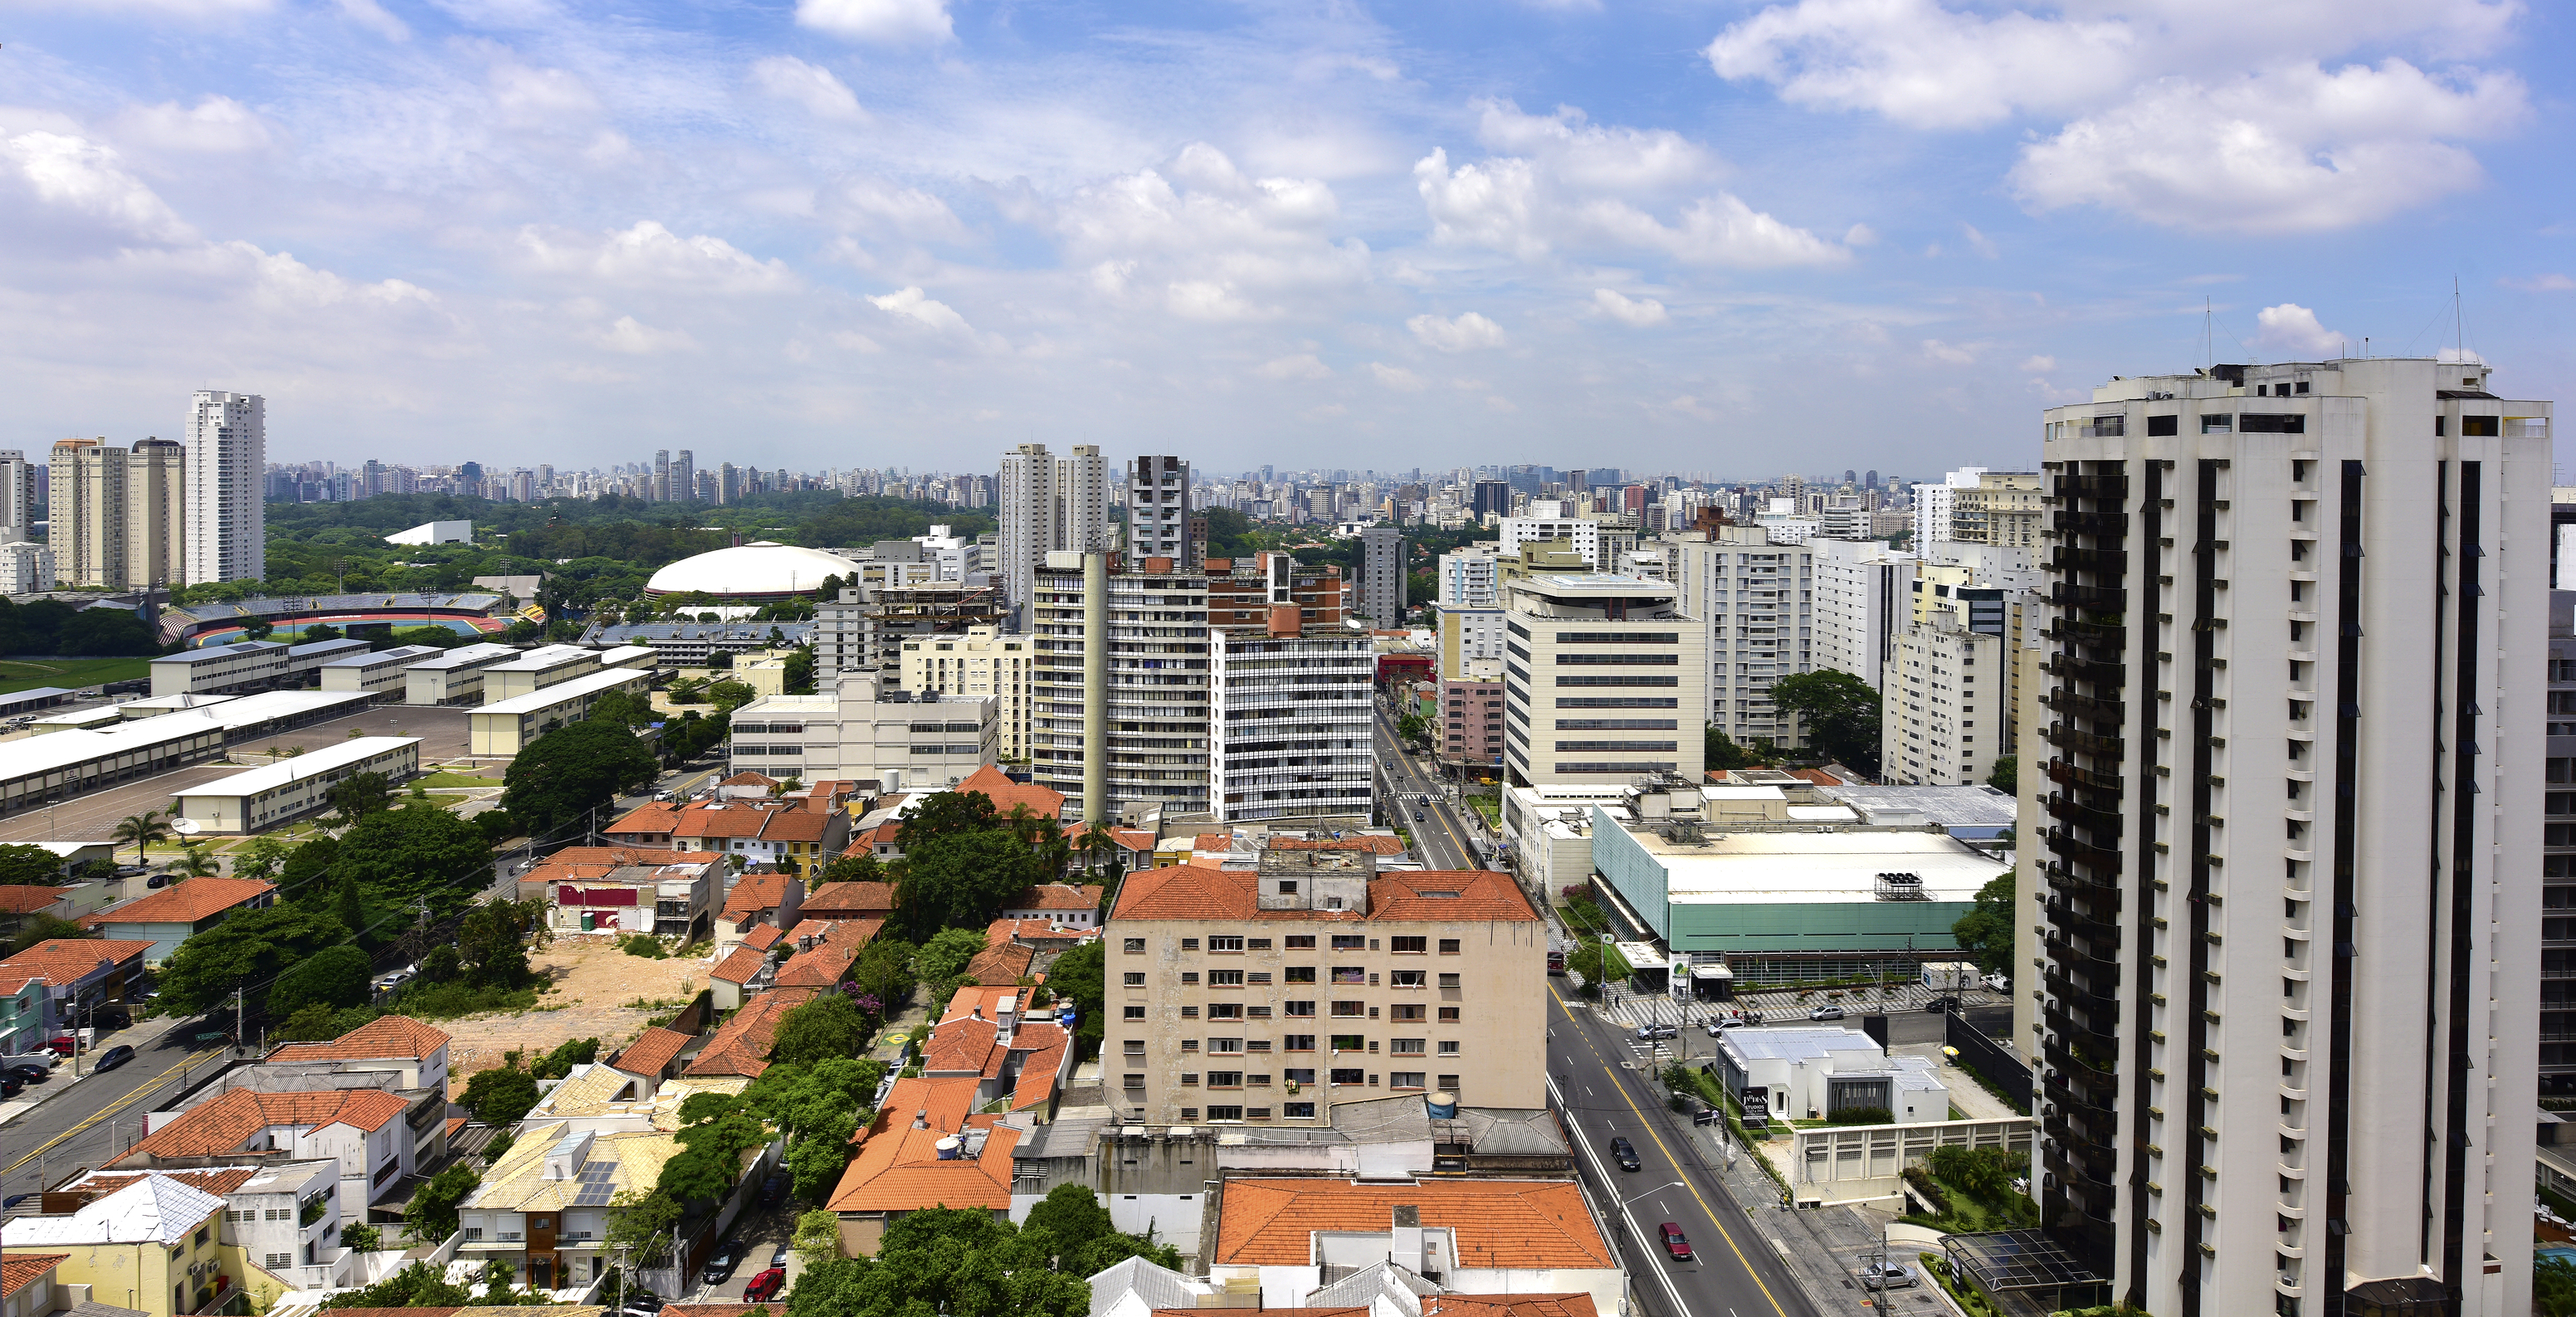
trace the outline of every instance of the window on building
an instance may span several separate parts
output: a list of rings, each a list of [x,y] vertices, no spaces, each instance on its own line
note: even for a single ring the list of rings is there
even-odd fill
[[[1366,1012],[1366,1006],[1363,1002],[1351,1000],[1338,1000],[1331,1003],[1331,1015],[1335,1017],[1353,1018],[1364,1016]]]
[[[1287,935],[1282,938],[1282,947],[1286,950],[1314,950],[1317,944],[1315,935],[1307,934],[1303,935]]]
[[[1365,1083],[1364,1070],[1356,1068],[1337,1068],[1330,1071],[1330,1082],[1335,1085],[1358,1085]]]
[[[1316,966],[1288,966],[1281,969],[1281,982],[1286,983],[1300,983],[1311,984],[1317,982]]]
[[[1146,986],[1146,974],[1142,972],[1125,972],[1123,976],[1124,986],[1132,988],[1141,988]]]
[[[1244,972],[1240,970],[1210,970],[1208,974],[1208,985],[1218,987],[1241,987],[1244,982]]]
[[[1389,985],[1396,988],[1424,988],[1427,983],[1427,972],[1419,970],[1396,970],[1389,973]]]
[[[1216,935],[1209,937],[1207,949],[1213,953],[1241,953],[1244,949],[1244,938],[1237,935]]]
[[[1303,1052],[1315,1050],[1316,1036],[1311,1034],[1288,1034],[1281,1041],[1282,1050],[1290,1052]]]
[[[1397,1004],[1389,1008],[1389,1019],[1398,1022],[1419,1022],[1425,1018],[1426,1008],[1420,1005]]]
[[[1333,1035],[1331,1039],[1332,1048],[1336,1051],[1362,1051],[1367,1049],[1365,1035]]]
[[[1142,1020],[1146,1018],[1146,1007],[1142,1005],[1128,1005],[1123,1008],[1123,1018],[1127,1020]]]
[[[1461,1019],[1461,1008],[1453,1006],[1441,1006],[1438,1012],[1438,1021],[1444,1023],[1458,1023]]]
[[[1424,1072],[1395,1071],[1388,1074],[1389,1087],[1399,1089],[1422,1089],[1426,1087]]]
[[[1282,1003],[1282,1014],[1291,1017],[1311,1017],[1315,1015],[1316,1002],[1310,1001],[1290,1001]]]
[[[1442,1074],[1437,1077],[1437,1081],[1441,1089],[1454,1093],[1458,1092],[1461,1087],[1460,1080],[1461,1076],[1454,1074]]]
[[[1395,954],[1426,954],[1428,938],[1420,936],[1397,936],[1389,939],[1389,950]],[[1340,941],[1336,938],[1337,947]]]
[[[1125,954],[1144,954],[1146,950],[1146,939],[1139,937],[1129,937],[1123,939],[1123,950]]]
[[[1290,1119],[1312,1119],[1315,1114],[1315,1104],[1311,1102],[1288,1102],[1281,1105],[1282,1117]]]
[[[1240,1003],[1210,1003],[1207,1008],[1207,1018],[1214,1020],[1228,1020],[1241,1019],[1243,1008]]]
[[[1199,939],[1192,937],[1181,938],[1181,951],[1193,951],[1199,949]]]
[[[1439,954],[1446,955],[1456,955],[1461,953],[1461,940],[1456,938],[1444,938],[1439,940],[1438,947]]]
[[[1439,1040],[1438,1045],[1438,1054],[1445,1057],[1455,1057],[1461,1055],[1461,1042],[1457,1040]]]
[[[1427,1039],[1399,1039],[1390,1040],[1388,1049],[1390,1054],[1402,1056],[1418,1056],[1426,1053]]]
[[[1366,938],[1362,935],[1351,935],[1337,934],[1331,936],[1331,949],[1337,952],[1365,950]]]

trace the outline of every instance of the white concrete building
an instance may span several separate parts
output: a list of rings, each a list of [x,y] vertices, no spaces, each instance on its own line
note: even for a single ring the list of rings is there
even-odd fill
[[[265,463],[265,404],[262,396],[200,389],[193,397],[187,435],[185,542],[184,558],[187,583],[197,584],[236,580],[262,581],[265,572],[264,495]]]
[[[319,665],[320,689],[328,691],[360,691],[379,694],[403,690],[406,686],[406,669],[414,663],[442,655],[447,652],[433,646],[401,646],[390,649],[352,655]]]
[[[1987,467],[1971,466],[1948,472],[1939,483],[1919,483],[1913,487],[1913,533],[1909,546],[1917,553],[1929,553],[1933,544],[1955,539],[1952,527],[1957,490],[1976,488]]]
[[[1190,532],[1194,513],[1188,461],[1172,456],[1138,456],[1129,463],[1126,474],[1126,552],[1131,561],[1151,557],[1168,557],[1187,566],[1196,566],[1202,550]]]
[[[2005,753],[2008,687],[2005,666],[2010,649],[2002,636],[1965,629],[1959,607],[1935,608],[1930,624],[1910,626],[1898,636],[1882,697],[1881,776],[1890,783],[1940,786],[1975,785],[1992,774],[1995,759]]]
[[[175,816],[195,821],[203,832],[233,834],[261,831],[329,807],[329,791],[341,781],[361,773],[375,772],[398,784],[419,774],[419,738],[371,736],[331,743],[294,758],[177,790]]]
[[[482,668],[486,702],[507,700],[531,694],[600,669],[600,652],[569,644],[554,644],[523,652],[515,658]]]
[[[35,468],[21,449],[0,449],[0,541],[28,541],[34,539],[38,502],[35,492]]]
[[[404,669],[406,704],[429,706],[478,704],[483,702],[485,673],[490,667],[515,659],[520,652],[513,646],[495,643],[480,643],[452,649],[415,661]]]
[[[1402,529],[1385,525],[1371,525],[1361,532],[1362,557],[1354,610],[1378,629],[1403,628],[1407,611],[1407,548]]]
[[[1881,690],[1884,670],[1895,648],[1895,636],[1907,625],[1909,598],[1907,584],[1913,576],[1914,555],[1896,551],[1877,541],[1819,539],[1812,542],[1813,666],[1850,673]]]
[[[1374,766],[1371,736],[1371,697],[1375,667],[1372,641],[1363,633],[1317,627],[1300,631],[1292,610],[1284,609],[1283,629],[1277,633],[1255,628],[1211,628],[1210,670],[1213,704],[1210,719],[1211,806],[1217,823],[1331,818],[1362,826],[1372,817]]]
[[[780,781],[795,776],[807,782],[844,777],[904,789],[936,791],[956,784],[996,758],[998,698],[990,694],[912,693],[879,672],[861,670],[839,674],[828,694],[767,696],[740,707],[730,719],[730,772],[755,771]]]
[[[266,688],[284,678],[290,670],[289,645],[270,641],[242,641],[190,650],[153,659],[149,665],[153,696],[217,693]]]
[[[1445,608],[1499,610],[1497,565],[1500,557],[1494,544],[1481,542],[1458,550],[1438,555],[1438,603]]]
[[[57,588],[55,562],[51,547],[45,544],[21,540],[0,545],[0,592],[12,595],[49,592]],[[5,479],[6,471],[0,471],[0,479]]]
[[[2019,1041],[2042,1070],[2037,1194],[2063,1240],[2131,1302],[2160,1314],[2450,1312],[2465,1317],[2522,1317],[2530,1300],[2540,903],[2552,404],[2499,397],[2484,363],[2443,359],[2342,359],[2117,379],[2042,415],[2050,529],[2047,772],[2023,773],[2024,818],[2054,820],[2020,862],[2021,969],[2042,993]]]
[[[184,483],[185,449],[176,442],[147,437],[133,445],[126,458],[123,578],[130,589],[168,588],[182,583],[184,530]]]
[[[469,714],[469,752],[475,756],[512,757],[551,726],[585,718],[601,696],[614,689],[641,696],[650,688],[653,673],[626,668],[595,669],[528,694],[488,702]]]
[[[1644,775],[1678,772],[1696,781],[1702,771],[1705,744],[1697,716],[1706,707],[1707,631],[1677,610],[1673,585],[1595,572],[1581,575],[1539,574],[1514,580],[1507,587],[1504,760],[1508,785],[1625,781]]]
[[[1674,586],[1677,611],[1694,621],[1702,637],[1704,717],[1740,745],[1764,738],[1784,746],[1797,744],[1799,733],[1794,717],[1771,703],[1769,689],[1775,679],[1815,669],[1815,547],[1811,544],[1778,544],[1761,528],[1729,526],[1720,529],[1715,540],[1688,535],[1671,541],[1676,561]]]
[[[1715,1069],[1728,1092],[1749,1109],[1765,1109],[1774,1120],[1825,1119],[1856,1109],[1887,1111],[1892,1124],[1917,1124],[1949,1120],[1948,1094],[1929,1058],[1890,1054],[1861,1030],[1824,1026],[1781,1026],[1726,1030],[1719,1038]]]
[[[1597,570],[1607,571],[1616,563],[1605,559],[1602,552],[1601,522],[1591,517],[1530,517],[1501,518],[1496,552],[1503,557],[1516,557],[1522,545],[1558,540],[1568,541],[1572,551],[1580,555]]]
[[[385,537],[389,544],[416,546],[472,542],[472,520],[449,520],[429,522]]]
[[[1025,611],[1034,589],[1034,579],[1048,552],[1111,548],[1108,533],[1109,476],[1097,445],[1075,445],[1064,458],[1051,455],[1044,444],[1022,444],[1002,456],[998,484],[999,562],[994,569],[1011,607]]]
[[[1439,671],[1441,676],[1455,680],[1467,676],[1471,665],[1497,664],[1505,657],[1506,636],[1504,612],[1498,607],[1472,608],[1443,605],[1437,608],[1437,632],[1440,650]]]
[[[48,492],[48,543],[53,547],[60,578],[74,588],[124,589],[127,448],[107,445],[103,439],[66,438],[55,442],[49,454]]]
[[[971,626],[963,636],[934,636],[902,641],[901,688],[917,696],[937,692],[994,698],[998,724],[995,753],[1004,761],[1027,760],[1034,639],[1026,634],[1005,634],[993,626]]]

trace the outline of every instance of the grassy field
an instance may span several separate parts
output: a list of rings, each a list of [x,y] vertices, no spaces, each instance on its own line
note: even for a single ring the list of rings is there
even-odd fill
[[[131,657],[32,661],[28,660],[0,660],[0,694],[48,686],[75,688],[149,676],[149,658]]]

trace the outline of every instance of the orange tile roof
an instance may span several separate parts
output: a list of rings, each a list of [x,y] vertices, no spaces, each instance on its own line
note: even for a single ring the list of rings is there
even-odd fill
[[[673,838],[706,839],[751,839],[760,835],[771,811],[761,805],[738,801],[715,804],[692,804],[683,810],[672,831]]]
[[[1231,833],[1202,833],[1195,836],[1194,843],[1194,850],[1222,852],[1232,850],[1233,840]]]
[[[683,1072],[691,1076],[738,1075],[755,1078],[765,1070],[780,1016],[816,995],[809,989],[776,987],[753,998],[719,1028]]]
[[[1122,884],[1113,914],[1115,920],[1253,918],[1257,913],[1256,889],[1257,875],[1250,871],[1223,871],[1192,865],[1176,865],[1128,874]]]
[[[0,1295],[12,1295],[43,1278],[61,1263],[69,1258],[70,1254],[27,1254],[23,1253],[0,1260]]]
[[[721,780],[718,785],[723,786],[754,786],[765,787],[778,785],[780,781],[746,769]]]
[[[39,885],[13,884],[0,887],[0,911],[24,915],[38,912],[62,901],[67,896],[63,889]]]
[[[740,879],[727,899],[722,913],[727,919],[741,922],[776,907],[783,901],[790,883],[800,881],[783,874],[770,873],[766,874],[747,874]]]
[[[695,1035],[657,1026],[647,1029],[617,1056],[613,1068],[632,1074],[659,1075],[694,1039]]]
[[[80,922],[87,927],[124,923],[193,923],[256,900],[277,890],[273,882],[206,876],[186,879],[115,909],[84,916]]]
[[[947,1020],[936,1028],[924,1047],[921,1062],[924,1073],[930,1075],[995,1075],[1006,1056],[993,1046],[999,1029],[995,1020],[971,1018]]]
[[[128,1152],[107,1164],[148,1164],[157,1157],[206,1157],[244,1152],[244,1145],[272,1125],[319,1127],[340,1123],[371,1132],[402,1116],[410,1104],[403,1097],[377,1089],[272,1092],[234,1089],[184,1112],[137,1143]]]
[[[764,841],[821,842],[837,821],[832,813],[791,806],[768,811],[766,825],[760,835]]]
[[[396,1058],[425,1059],[452,1041],[450,1034],[403,1016],[384,1016],[329,1042],[287,1044],[272,1052],[267,1059],[273,1062]]]
[[[160,1174],[219,1197],[228,1195],[260,1173],[256,1168],[235,1167],[213,1170],[157,1169],[150,1172],[118,1173],[94,1172],[68,1188],[73,1191],[94,1191],[101,1196],[126,1188],[152,1174]]]
[[[1220,870],[1194,865],[1178,865],[1129,875],[1122,886],[1114,915],[1116,919],[1189,920],[1248,919],[1344,920],[1359,916],[1317,911],[1259,911],[1256,899],[1257,874],[1249,870]],[[1369,921],[1439,922],[1534,921],[1539,917],[1509,876],[1480,870],[1380,873],[1371,883]]]
[[[1032,947],[1013,945],[991,946],[970,960],[962,973],[980,984],[1016,984],[1017,980],[1032,974],[1037,950]]]
[[[746,945],[738,947],[711,971],[710,977],[739,985],[747,983],[768,960],[763,951]]]
[[[1407,848],[1401,838],[1370,834],[1356,834],[1342,837],[1324,838],[1302,838],[1274,837],[1268,840],[1267,848],[1287,851],[1306,850],[1361,850],[1383,855],[1403,854]]]
[[[890,822],[855,831],[842,853],[844,857],[870,856],[875,854],[877,847],[899,847],[900,822]]]
[[[998,945],[1017,940],[1042,943],[1063,943],[1069,945],[1097,934],[1100,929],[1067,927],[1043,918],[1013,919],[994,920],[987,928],[987,946]]]
[[[1013,1041],[1013,1050],[1026,1052],[1011,1099],[1013,1112],[1042,1106],[1053,1098],[1065,1054],[1071,1039],[1060,1026],[1050,1023],[1022,1024]]]
[[[0,962],[0,982],[13,978],[22,985],[28,977],[41,977],[58,986],[68,986],[87,974],[95,972],[100,961],[121,962],[140,959],[155,943],[147,940],[88,938],[84,939],[48,939]]]
[[[826,884],[812,893],[800,907],[800,916],[806,918],[839,919],[889,914],[895,909],[895,884],[880,882],[839,882]]]
[[[742,945],[758,951],[765,951],[777,944],[786,934],[774,925],[761,924],[753,927],[743,933],[741,940]]]
[[[1154,849],[1159,839],[1152,830],[1112,829],[1112,835],[1120,846],[1132,852],[1149,852]]]
[[[678,821],[680,811],[677,805],[665,802],[652,802],[637,808],[614,822],[604,830],[604,834],[613,838],[627,835],[668,837]]]
[[[1224,1183],[1215,1264],[1304,1266],[1312,1256],[1311,1234],[1318,1231],[1381,1232],[1390,1228],[1394,1206],[1418,1206],[1422,1225],[1453,1230],[1460,1268],[1609,1269],[1615,1266],[1572,1181],[1443,1180],[1396,1184],[1319,1179],[1235,1179]]]
[[[1090,911],[1097,908],[1105,891],[1104,886],[1063,883],[1048,883],[1031,887],[1004,904],[1007,909]]]
[[[992,1124],[994,1118],[970,1116],[981,1080],[972,1076],[951,1078],[916,1077],[897,1081],[827,1204],[835,1212],[903,1211],[934,1207],[1007,1209],[1011,1203],[1011,1152],[1022,1135],[1017,1129]],[[939,1160],[935,1147],[939,1140],[968,1127],[989,1129],[980,1158]],[[926,1128],[912,1128],[916,1113],[926,1113]]]
[[[1424,1317],[1597,1317],[1597,1310],[1589,1293],[1574,1292],[1547,1294],[1437,1294],[1423,1297]]]
[[[1036,784],[1016,782],[993,765],[986,764],[951,789],[958,793],[980,792],[991,800],[997,814],[1006,817],[1012,814],[1014,806],[1025,806],[1033,817],[1060,820],[1067,798],[1064,794]]]
[[[1508,875],[1482,870],[1464,871],[1416,871],[1379,874],[1370,884],[1371,920],[1534,922],[1539,918],[1523,892]]]
[[[881,918],[837,919],[823,922],[819,942],[810,949],[797,952],[780,967],[775,982],[782,986],[829,988],[837,985],[860,953],[882,928],[885,921]]]

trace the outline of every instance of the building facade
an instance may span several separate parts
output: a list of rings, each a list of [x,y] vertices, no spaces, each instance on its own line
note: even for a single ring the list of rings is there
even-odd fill
[[[1701,639],[1705,720],[1741,745],[1765,738],[1783,746],[1798,744],[1799,730],[1794,716],[1772,704],[1768,688],[1778,678],[1812,671],[1816,665],[1816,550],[1813,543],[1776,544],[1762,527],[1725,526],[1704,535],[1673,540],[1675,608],[1692,621]]]
[[[1189,462],[1173,456],[1138,456],[1128,464],[1126,498],[1127,530],[1126,550],[1131,558],[1166,557],[1194,567],[1204,555],[1204,546],[1191,537],[1193,513]]]
[[[1673,585],[1593,572],[1579,575],[1539,574],[1513,581],[1507,591],[1505,682],[1505,764],[1509,785],[1613,781],[1676,771],[1696,780],[1705,764],[1699,712],[1706,707],[1706,632],[1676,609]]]
[[[2035,548],[2040,544],[2040,530],[2044,515],[2041,506],[2041,480],[2040,473],[1981,471],[1973,487],[1960,489],[1953,494],[1949,539],[1965,543]]]
[[[1492,544],[1480,544],[1438,555],[1438,603],[1444,607],[1494,609],[1499,607],[1497,565],[1499,557]]]
[[[125,482],[125,560],[123,572],[128,588],[168,587],[183,583],[185,448],[177,442],[148,438],[135,444],[128,455]]]
[[[1442,714],[1439,724],[1441,761],[1487,772],[1500,765],[1504,748],[1504,691],[1498,664],[1490,661],[1480,665],[1481,675],[1451,675],[1444,669],[1437,683],[1437,698]]]
[[[1034,586],[1034,576],[1049,552],[1107,548],[1109,476],[1097,445],[1075,445],[1064,458],[1051,455],[1044,444],[1022,444],[1002,456],[998,485],[999,559],[997,570],[1010,606],[1024,611]]]
[[[1281,605],[1278,624],[1269,628],[1211,628],[1209,649],[1212,695],[1210,770],[1215,818],[1220,823],[1296,819],[1336,819],[1362,826],[1372,815],[1374,767],[1371,733],[1372,648],[1369,637],[1340,628],[1303,627],[1293,605]]]
[[[1209,578],[1161,558],[1137,564],[1144,570],[1107,573],[1102,683],[1106,707],[1094,711],[1085,705],[1086,583],[1080,554],[1059,550],[1037,571],[1030,623],[1038,656],[1032,674],[1031,756],[1037,782],[1082,801],[1085,718],[1098,718],[1105,724],[1106,786],[1111,811],[1134,802],[1155,805],[1168,814],[1201,813],[1210,809],[1209,753],[1210,731]]]
[[[2163,1315],[2448,1312],[2477,1317],[2529,1310],[2540,927],[2526,913],[2539,903],[2545,724],[2519,711],[2545,685],[2550,404],[2498,398],[2479,362],[2349,358],[2117,380],[2044,415],[2050,521],[2047,767],[2022,779],[2052,823],[2023,857],[2021,924],[2047,930],[2023,945],[2043,995],[2023,1051],[2038,1061],[2044,1142],[2033,1181],[2050,1227],[2123,1298]]]
[[[1886,782],[1919,785],[1975,785],[1992,774],[1996,757],[2005,753],[2008,691],[2005,669],[2010,649],[2001,636],[1966,629],[1956,607],[1938,610],[1930,624],[1909,627],[1899,636],[1883,690],[1881,772]]]
[[[265,404],[262,396],[201,389],[193,396],[186,451],[183,563],[188,584],[265,579],[264,491],[265,455]]]
[[[1403,628],[1407,610],[1406,543],[1401,529],[1390,525],[1372,525],[1361,533],[1362,559],[1357,611],[1378,629]]]
[[[1026,761],[1035,653],[1033,636],[1003,633],[996,627],[976,625],[957,637],[939,636],[901,641],[901,686],[918,696],[932,691],[993,699],[996,705],[996,754],[1004,761]]]
[[[1876,689],[1883,689],[1883,673],[1895,650],[1897,634],[1906,626],[1907,584],[1913,575],[1914,557],[1874,541],[1820,539],[1812,541],[1813,662],[1817,668],[1852,673]]]
[[[128,450],[97,439],[66,438],[52,445],[49,467],[49,543],[53,549],[58,580],[74,588],[121,590],[125,584]]]
[[[2548,750],[2544,778],[2548,789],[2543,827],[2542,960],[2539,1083],[2542,1094],[2576,1094],[2576,913],[2576,835],[2576,591],[2552,590],[2546,699]]]

